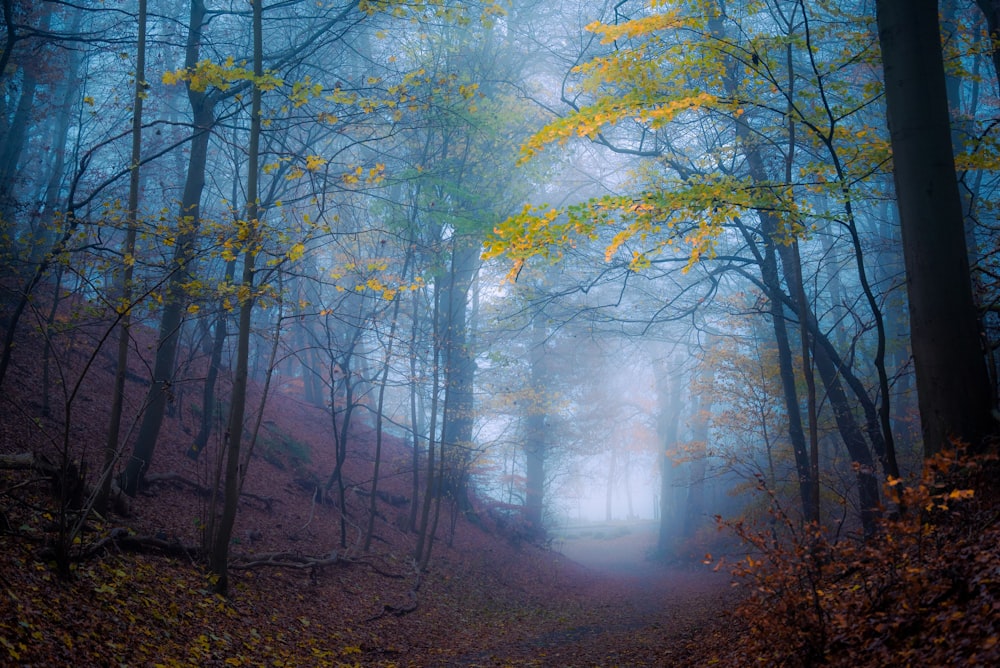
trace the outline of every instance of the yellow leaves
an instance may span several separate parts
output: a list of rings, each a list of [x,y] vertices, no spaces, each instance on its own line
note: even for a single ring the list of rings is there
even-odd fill
[[[701,92],[690,96],[669,101],[641,111],[638,116],[640,121],[648,123],[654,128],[662,127],[674,119],[683,112],[697,108],[711,108],[716,106],[720,99],[716,96],[705,92]]]
[[[357,287],[360,289],[367,289],[376,292],[380,292],[383,299],[390,301],[395,298],[398,290],[387,285],[383,281],[376,277],[371,277],[362,285]]]
[[[344,91],[339,88],[335,88],[333,92],[325,97],[324,99],[335,104],[352,105],[356,103],[358,99],[357,95],[353,93]]]
[[[619,232],[615,235],[610,244],[606,247],[604,257],[605,262],[610,262],[617,251],[632,235],[633,230],[627,229]]]
[[[642,271],[649,268],[651,265],[651,261],[648,256],[644,253],[633,251],[632,258],[629,264],[629,270],[637,272]]]
[[[3,636],[0,636],[0,644],[2,644],[7,651],[10,657],[15,661],[19,661],[21,658],[21,653],[27,650],[27,647],[22,643],[15,644]]]
[[[164,85],[175,85],[185,80],[185,70],[178,70],[173,72],[164,72],[161,80]]]
[[[518,214],[497,225],[484,243],[483,259],[487,260],[504,255],[512,264],[506,280],[513,280],[528,259],[538,257],[552,261],[560,259],[563,247],[574,247],[578,241],[608,238],[603,250],[604,262],[621,262],[633,271],[643,271],[651,266],[654,256],[670,252],[687,261],[684,272],[703,259],[715,257],[717,241],[733,217],[762,209],[780,212],[784,233],[789,240],[800,237],[808,231],[796,218],[802,215],[788,200],[790,193],[787,188],[767,184],[761,185],[731,177],[717,176],[666,180],[647,173],[650,189],[636,197],[606,196],[561,210],[527,206]],[[613,231],[604,238],[604,229]]]
[[[310,155],[306,157],[306,163],[305,168],[310,171],[314,172],[320,169],[323,165],[327,164],[327,160],[321,156],[315,155]]]
[[[341,179],[345,186],[354,186],[363,184],[370,185],[376,185],[382,182],[384,178],[385,165],[382,163],[379,163],[367,169],[360,165],[355,166],[352,171],[342,174]]]
[[[609,44],[619,40],[647,36],[657,31],[680,27],[686,22],[682,17],[679,8],[672,11],[653,15],[617,24],[604,24],[596,21],[586,26],[586,30],[601,35],[601,44]]]
[[[283,85],[283,80],[272,73],[266,71],[261,77],[256,77],[251,69],[237,64],[231,55],[221,65],[208,59],[201,60],[195,66],[166,72],[162,76],[162,82],[166,85],[174,85],[185,82],[193,92],[205,92],[210,86],[223,91],[228,90],[234,83],[243,82],[250,82],[263,91],[273,90]]]
[[[949,500],[955,501],[968,500],[974,498],[976,492],[972,489],[954,489],[945,497]]]
[[[294,244],[287,252],[287,256],[290,261],[294,261],[298,260],[302,258],[305,252],[305,245],[301,242],[299,242]]]
[[[724,103],[715,95],[705,92],[694,92],[673,98],[663,97],[652,97],[641,91],[633,91],[616,97],[605,97],[592,104],[547,125],[528,140],[522,147],[518,164],[522,164],[536,155],[548,144],[555,143],[562,145],[574,137],[594,138],[606,127],[626,121],[634,120],[648,124],[653,128],[659,128],[687,113],[695,112],[700,109],[710,109],[724,107]]]
[[[298,108],[308,103],[310,99],[320,97],[323,92],[321,84],[312,82],[311,77],[307,76],[301,81],[293,83],[291,92],[289,98],[292,103],[294,108]]]

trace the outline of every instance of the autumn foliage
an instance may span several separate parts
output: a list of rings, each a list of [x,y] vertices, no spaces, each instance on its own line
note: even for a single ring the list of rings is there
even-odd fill
[[[831,666],[936,665],[999,665],[1000,661],[1000,516],[986,481],[998,473],[995,457],[970,458],[949,450],[928,461],[922,478],[909,486],[895,480],[890,491],[904,510],[881,521],[879,535],[863,542],[811,527],[803,529],[775,505],[772,525],[763,529],[738,522],[732,526],[753,549],[733,570],[750,591],[735,613],[746,625],[747,635],[723,662],[732,665]]]

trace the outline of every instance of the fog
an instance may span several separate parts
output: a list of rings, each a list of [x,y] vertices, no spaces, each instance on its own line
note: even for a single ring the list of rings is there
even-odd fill
[[[708,2],[551,2],[414,3],[267,1],[256,18],[251,3],[222,0],[149,0],[142,52],[137,2],[14,3],[18,39],[4,50],[0,171],[5,315],[11,327],[55,327],[54,315],[24,315],[35,291],[88,303],[123,326],[100,345],[123,373],[134,350],[128,326],[158,331],[138,425],[112,437],[104,468],[134,494],[154,454],[163,415],[181,388],[203,417],[193,457],[221,430],[239,446],[251,442],[261,410],[246,401],[247,386],[292,394],[329,412],[337,469],[326,472],[328,493],[379,480],[345,481],[340,473],[352,422],[402,441],[411,453],[411,531],[431,533],[442,504],[540,544],[578,525],[648,522],[651,554],[670,559],[713,533],[717,516],[760,518],[772,508],[863,532],[888,477],[914,471],[921,455],[900,236],[871,24],[840,19],[867,15],[870,3]],[[997,196],[992,139],[962,149],[968,225],[986,348],[996,347],[995,235],[985,222]],[[975,75],[989,59],[958,33],[950,85],[971,137],[987,136],[990,117]],[[225,426],[211,422],[215,404],[227,406]],[[7,339],[0,381],[13,352]]]

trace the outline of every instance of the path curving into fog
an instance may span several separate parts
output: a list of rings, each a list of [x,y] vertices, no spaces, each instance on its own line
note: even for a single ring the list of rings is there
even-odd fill
[[[556,597],[547,601],[546,613],[560,618],[559,628],[543,630],[530,624],[511,623],[505,641],[449,662],[447,666],[704,666],[711,647],[731,622],[723,614],[736,602],[729,575],[699,564],[667,565],[648,560],[657,539],[653,523],[631,523],[606,526],[569,527],[553,543],[553,548],[582,566],[567,587],[567,600]]]
[[[663,573],[664,566],[649,559],[657,545],[657,524],[652,521],[636,521],[599,524],[583,524],[560,529],[553,543],[553,548],[574,561],[597,573],[632,577],[655,578]]]

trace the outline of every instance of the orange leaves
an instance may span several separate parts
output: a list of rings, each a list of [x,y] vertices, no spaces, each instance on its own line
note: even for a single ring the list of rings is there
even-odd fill
[[[995,525],[996,503],[979,499],[976,488],[996,477],[996,457],[967,458],[952,450],[926,462],[923,475],[910,486],[895,478],[887,483],[908,509],[899,519],[884,519],[879,534],[862,543],[809,528],[801,529],[780,511],[775,511],[778,522],[758,532],[741,523],[732,527],[755,551],[739,565],[738,574],[750,584],[752,592],[738,613],[752,628],[747,643],[751,655],[761,662],[775,665],[813,661],[833,665],[993,665],[1000,661],[1000,596],[994,575],[1000,554],[1000,529]],[[788,531],[784,539],[777,539],[773,527],[782,526]]]

